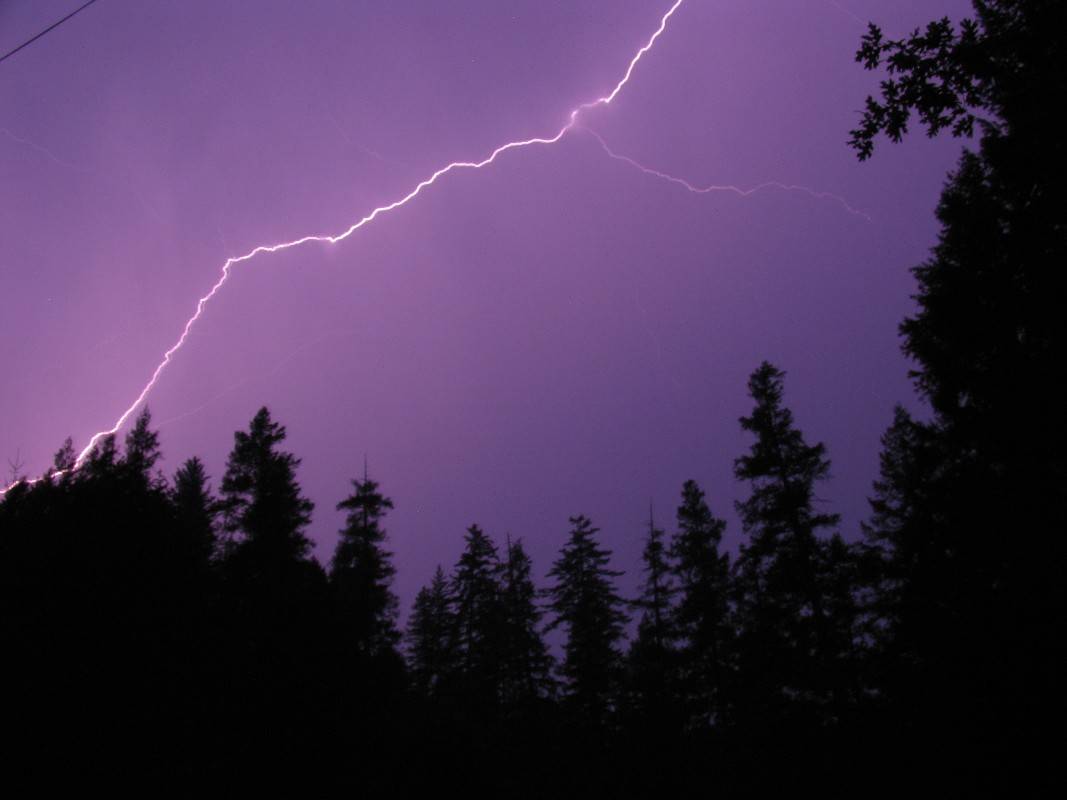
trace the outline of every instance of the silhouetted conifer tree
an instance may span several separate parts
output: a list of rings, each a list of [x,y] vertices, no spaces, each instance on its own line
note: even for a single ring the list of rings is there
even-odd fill
[[[330,577],[338,604],[343,630],[342,635],[349,638],[360,654],[374,656],[393,653],[399,636],[396,626],[397,600],[392,590],[392,583],[395,573],[390,552],[383,547],[386,535],[380,523],[386,511],[393,508],[393,502],[378,491],[378,484],[364,474],[364,480],[353,480],[354,492],[338,504],[337,508],[348,512],[331,564]]]
[[[749,540],[741,547],[735,584],[738,620],[740,625],[740,676],[748,693],[744,703],[768,710],[785,702],[814,706],[825,701],[819,660],[825,655],[826,609],[820,577],[822,557],[817,531],[837,524],[838,516],[816,511],[815,485],[829,476],[830,463],[823,444],[808,445],[794,424],[791,411],[783,406],[783,372],[764,361],[749,379],[749,392],[755,404],[751,415],[740,420],[743,429],[756,436],[749,454],[735,460],[735,476],[750,483],[750,498],[736,504]]]
[[[286,437],[286,428],[272,420],[267,408],[263,407],[255,415],[247,432],[237,431],[234,435],[234,446],[229,456],[221,487],[225,529],[229,532],[241,534],[242,538],[237,544],[237,548],[254,552],[257,559],[278,564],[306,559],[310,550],[310,542],[303,531],[311,520],[313,502],[303,497],[294,472],[301,461],[292,454],[275,449]]]
[[[586,516],[570,517],[572,527],[568,539],[548,575],[556,580],[548,592],[555,617],[548,626],[549,631],[561,626],[566,632],[565,656],[561,671],[566,679],[567,700],[585,723],[596,724],[613,708],[620,670],[620,655],[618,647],[626,620],[625,603],[614,586],[614,578],[623,573],[608,568],[611,552],[595,541],[598,530]]]
[[[216,529],[217,501],[213,498],[204,467],[199,458],[191,457],[176,471],[170,496],[174,511],[179,537],[188,544],[190,555],[196,563],[206,566],[216,555],[217,540]]]
[[[522,705],[550,694],[552,686],[551,675],[552,662],[540,632],[543,613],[537,603],[538,592],[531,577],[532,563],[519,538],[513,542],[509,540],[501,577],[503,656],[503,701],[510,706]]]
[[[415,599],[405,636],[406,640],[412,685],[417,692],[426,697],[434,696],[442,684],[447,682],[455,671],[456,661],[454,636],[456,625],[452,610],[448,581],[442,569],[438,565],[430,585],[420,589]]]
[[[500,581],[502,569],[495,544],[476,524],[469,527],[465,535],[465,548],[453,571],[450,593],[452,599],[456,629],[456,652],[460,677],[465,691],[471,693],[480,702],[494,703],[499,700],[502,664],[503,626],[503,607]]]
[[[323,732],[315,726],[347,695],[338,695],[327,670],[335,667],[336,649],[329,637],[329,588],[325,573],[310,555],[311,544],[304,531],[311,519],[313,503],[303,496],[295,474],[300,459],[277,448],[287,435],[284,427],[272,420],[267,408],[260,408],[246,432],[236,431],[221,486],[224,529],[233,536],[221,562],[227,620],[225,664],[229,689],[225,699],[231,710],[224,720],[233,726],[220,734],[234,743],[227,752],[247,769],[276,759],[305,757],[323,746]]]
[[[134,425],[126,435],[123,460],[125,468],[129,475],[146,486],[154,486],[158,488],[163,482],[161,477],[154,477],[151,473],[160,456],[158,433],[150,429],[151,415],[146,406],[138,415]]]
[[[675,671],[677,667],[676,632],[672,599],[676,591],[674,584],[668,549],[664,540],[665,532],[656,526],[650,509],[647,535],[642,553],[644,580],[639,598],[631,604],[641,612],[637,628],[637,634],[628,653],[629,701],[635,713],[646,723],[650,722],[658,728],[673,716],[674,694],[678,689]]]
[[[675,620],[681,642],[682,688],[692,723],[707,726],[725,710],[726,691],[732,665],[732,630],[729,605],[729,556],[719,552],[726,523],[712,514],[704,498],[704,494],[695,481],[689,480],[683,485],[681,505],[677,509],[678,529],[671,546],[679,597]]]
[[[76,455],[72,440],[69,436],[64,442],[60,449],[56,452],[53,458],[53,462],[52,471],[57,473],[61,472],[68,473],[73,469],[76,461]]]
[[[120,458],[116,444],[116,438],[114,434],[108,434],[100,439],[96,445],[92,448],[82,463],[80,471],[82,478],[101,480],[113,480],[116,476],[116,467]]]

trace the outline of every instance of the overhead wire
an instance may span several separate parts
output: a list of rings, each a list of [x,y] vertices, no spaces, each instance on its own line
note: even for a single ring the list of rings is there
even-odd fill
[[[0,63],[11,57],[34,42],[41,38],[97,1],[95,0],[88,0],[88,1],[48,27],[0,57]]]

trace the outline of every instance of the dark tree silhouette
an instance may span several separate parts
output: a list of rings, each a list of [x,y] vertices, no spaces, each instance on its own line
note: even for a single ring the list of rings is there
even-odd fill
[[[136,418],[134,426],[128,433],[125,439],[124,458],[125,469],[137,480],[143,482],[146,487],[152,485],[159,487],[163,481],[162,476],[154,477],[151,473],[160,456],[158,433],[150,429],[151,415],[146,406]]]
[[[322,679],[336,665],[335,650],[328,636],[329,588],[324,570],[310,556],[311,544],[305,533],[314,504],[303,496],[295,474],[299,459],[277,447],[286,437],[285,427],[273,421],[265,406],[258,411],[246,432],[236,431],[221,486],[225,530],[232,535],[221,564],[228,630],[224,630],[224,673],[230,686],[221,737],[234,740],[230,755],[240,765],[259,764],[300,754],[300,759],[325,746],[316,724],[339,699],[331,693],[333,681]]]
[[[566,632],[565,657],[561,671],[566,680],[566,698],[586,724],[599,724],[613,708],[621,665],[618,647],[626,620],[625,603],[614,586],[614,578],[624,573],[609,568],[611,553],[596,541],[598,530],[586,516],[570,517],[572,527],[568,539],[548,575],[556,581],[548,590],[551,609],[555,615],[547,630],[562,627]]]
[[[631,645],[627,658],[629,692],[628,700],[633,712],[647,724],[659,729],[671,724],[675,720],[677,655],[676,644],[677,638],[672,601],[675,591],[668,548],[664,540],[665,532],[655,524],[650,506],[647,534],[642,554],[644,577],[640,595],[631,605],[640,612],[636,636]]]
[[[521,539],[509,540],[501,577],[503,671],[502,676],[502,700],[509,707],[526,706],[539,699],[550,695],[553,689],[551,673],[552,661],[540,632],[543,613],[537,602],[538,594],[531,575],[532,563],[523,546]]]
[[[735,476],[750,483],[750,497],[737,505],[748,540],[742,547],[736,567],[736,595],[739,630],[740,671],[747,696],[740,698],[752,713],[765,713],[786,702],[810,706],[821,703],[820,658],[825,655],[826,611],[820,579],[821,546],[816,532],[839,522],[837,516],[816,511],[815,485],[829,476],[830,465],[823,444],[808,445],[794,424],[791,411],[783,405],[783,372],[764,361],[749,379],[749,393],[755,403],[751,416],[740,418],[742,428],[755,436],[750,453],[735,460]]]
[[[449,583],[442,569],[438,565],[430,585],[421,589],[415,598],[406,633],[406,639],[413,688],[424,697],[432,697],[455,672],[456,660],[454,636],[456,628],[449,591]]]
[[[869,69],[885,66],[890,73],[878,100],[871,98],[852,142],[861,159],[869,157],[879,133],[899,141],[915,113],[932,135],[948,127],[956,136],[979,132],[978,148],[965,150],[945,186],[937,212],[942,231],[929,260],[915,268],[918,311],[901,325],[905,352],[915,361],[915,384],[934,412],[926,423],[899,414],[887,436],[867,537],[884,557],[885,683],[911,756],[922,759],[934,740],[953,743],[941,760],[942,775],[977,761],[1002,765],[995,773],[1018,792],[1014,775],[1049,776],[1057,755],[1035,733],[1058,720],[1065,701],[1062,678],[1064,581],[1067,553],[1062,536],[1049,534],[1067,528],[1067,452],[1061,399],[1067,361],[1067,320],[1060,309],[1067,277],[1060,267],[1067,255],[1063,210],[1067,205],[1067,159],[1056,102],[1067,90],[1063,36],[1067,5],[1053,0],[982,0],[958,31],[945,19],[900,40],[886,40],[875,25],[864,38],[856,59]]]
[[[314,504],[303,496],[294,474],[300,461],[290,453],[277,451],[276,446],[286,438],[286,428],[272,420],[267,408],[263,407],[255,415],[247,432],[237,431],[221,486],[225,528],[229,533],[242,535],[236,548],[254,552],[257,559],[278,564],[306,559],[310,550],[310,542],[303,532],[310,520]]]
[[[496,546],[477,524],[469,526],[465,535],[465,548],[453,571],[450,593],[452,599],[456,629],[456,653],[463,690],[471,695],[476,704],[494,705],[500,698],[503,613],[500,580],[502,570]]]
[[[53,465],[49,473],[67,473],[71,471],[75,464],[76,460],[76,453],[73,447],[73,441],[69,436],[64,442],[60,449],[56,452],[53,458]]]
[[[698,725],[710,725],[725,711],[727,685],[731,669],[733,635],[729,607],[729,557],[720,551],[726,523],[712,514],[704,498],[704,494],[695,481],[689,480],[683,485],[681,505],[677,509],[678,530],[671,547],[679,596],[675,619],[682,646],[683,691],[691,721]]]
[[[170,496],[176,519],[178,534],[188,544],[189,554],[196,561],[206,566],[217,554],[217,541],[216,522],[218,502],[213,498],[204,467],[199,458],[195,457],[189,459],[176,471]]]
[[[360,654],[371,657],[394,654],[399,635],[396,625],[397,599],[391,588],[395,572],[389,552],[384,548],[385,534],[381,521],[386,511],[393,508],[393,502],[378,491],[378,484],[365,475],[362,481],[353,481],[354,492],[338,504],[337,508],[348,512],[331,564],[330,578],[337,600],[343,636],[349,639]]]
[[[116,467],[120,459],[120,455],[117,448],[115,434],[108,434],[100,439],[98,443],[91,449],[82,463],[81,468],[85,478],[112,482],[117,478]]]

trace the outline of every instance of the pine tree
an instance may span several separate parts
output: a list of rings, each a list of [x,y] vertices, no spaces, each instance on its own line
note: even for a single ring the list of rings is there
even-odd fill
[[[650,505],[647,537],[642,553],[645,577],[639,598],[631,604],[641,611],[636,637],[631,646],[628,656],[631,703],[643,719],[664,717],[671,713],[668,707],[676,688],[675,669],[677,665],[676,640],[672,599],[676,591],[673,581],[668,549],[664,541],[665,532],[655,524]]]
[[[613,579],[623,573],[608,568],[611,552],[600,546],[596,539],[598,530],[586,516],[570,517],[572,528],[567,541],[548,575],[556,582],[549,590],[550,606],[555,615],[547,630],[563,627],[566,633],[565,656],[561,671],[566,679],[567,699],[587,723],[597,724],[612,708],[620,666],[619,642],[626,622],[625,603],[616,590]]]
[[[160,457],[158,433],[150,429],[151,415],[147,406],[137,416],[134,426],[126,435],[123,462],[126,473],[146,487],[159,487],[163,480],[152,477],[151,472]]]
[[[543,613],[537,603],[538,592],[531,577],[532,563],[519,538],[513,542],[508,539],[507,556],[503,566],[501,585],[503,653],[503,698],[505,703],[512,706],[526,704],[551,692],[551,658],[540,633],[540,626]]]
[[[198,457],[191,457],[175,473],[170,495],[179,535],[187,545],[190,556],[195,562],[206,566],[216,554],[217,542],[216,528],[217,502],[212,496],[206,472],[202,463]]]
[[[254,555],[254,560],[264,564],[280,564],[296,562],[307,558],[311,545],[304,532],[311,519],[313,503],[303,496],[294,474],[301,460],[291,454],[275,449],[286,437],[286,428],[272,420],[267,408],[263,407],[255,415],[247,432],[237,431],[221,486],[225,528],[228,533],[241,535],[236,547]]]
[[[108,434],[100,439],[90,451],[80,466],[81,478],[101,480],[106,479],[110,480],[115,478],[120,457],[116,445],[116,438],[114,434]]]
[[[399,638],[396,626],[397,600],[391,588],[395,570],[391,562],[391,554],[383,546],[386,536],[380,522],[386,511],[393,508],[393,502],[378,491],[378,484],[367,476],[365,471],[363,481],[353,480],[354,492],[338,504],[337,508],[348,512],[331,564],[330,578],[338,603],[345,636],[350,638],[359,653],[374,656],[392,652]]]
[[[816,532],[838,523],[838,515],[816,512],[815,484],[829,477],[830,464],[823,444],[808,445],[794,424],[791,411],[783,406],[783,372],[764,361],[749,378],[749,393],[756,404],[751,415],[740,420],[743,429],[756,436],[749,454],[735,460],[735,476],[750,483],[750,497],[737,505],[748,540],[742,547],[737,565],[736,594],[740,634],[740,670],[749,690],[756,693],[747,702],[776,704],[786,698],[808,703],[824,700],[815,689],[821,684],[819,660],[822,656],[826,619],[820,579],[821,545]]]
[[[475,523],[466,530],[464,550],[453,572],[450,594],[453,602],[456,630],[456,652],[461,679],[466,689],[482,702],[496,702],[499,698],[501,674],[503,613],[500,582],[501,568],[496,545]]]
[[[416,597],[405,635],[412,683],[415,690],[424,697],[434,696],[453,674],[455,667],[454,635],[455,625],[447,578],[439,565],[429,586],[421,588]]]
[[[690,716],[699,724],[709,724],[724,711],[724,694],[731,667],[732,630],[729,615],[729,556],[719,552],[726,523],[712,514],[704,498],[704,494],[695,481],[689,480],[683,485],[681,505],[677,509],[678,530],[671,547],[679,596],[676,618],[677,630],[682,642],[681,653],[684,691]]]
[[[53,460],[53,464],[50,474],[61,473],[65,475],[72,471],[76,463],[76,454],[74,450],[72,438],[68,437],[64,442],[60,449],[55,453]]]

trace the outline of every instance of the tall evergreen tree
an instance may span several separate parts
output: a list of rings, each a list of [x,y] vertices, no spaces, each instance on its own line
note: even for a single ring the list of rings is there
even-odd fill
[[[736,505],[749,540],[742,546],[737,565],[736,594],[742,664],[738,665],[750,693],[746,702],[764,706],[791,699],[806,703],[822,702],[819,659],[824,655],[826,612],[820,576],[822,557],[818,530],[836,525],[839,516],[816,511],[815,485],[829,476],[830,463],[823,444],[808,445],[794,424],[791,411],[783,405],[783,372],[764,361],[749,379],[749,392],[755,404],[751,415],[740,420],[743,429],[756,436],[749,453],[735,460],[735,476],[750,483],[750,497]]]
[[[682,640],[683,685],[689,711],[695,723],[707,725],[724,711],[726,687],[731,668],[732,629],[729,614],[729,556],[719,552],[726,523],[713,515],[704,498],[704,494],[695,481],[689,480],[683,485],[681,505],[677,509],[678,530],[672,542],[672,552],[679,595],[676,617],[677,631]]]
[[[188,546],[190,555],[196,562],[205,565],[216,555],[217,541],[216,527],[217,501],[213,498],[204,466],[199,457],[191,457],[175,473],[170,495],[179,535]]]
[[[287,435],[284,427],[273,420],[265,406],[256,413],[247,431],[236,431],[221,486],[224,531],[233,536],[220,563],[224,604],[228,610],[225,659],[231,688],[226,701],[232,708],[227,736],[235,741],[234,757],[258,764],[269,758],[282,758],[289,752],[314,748],[317,721],[327,708],[343,708],[348,693],[337,695],[328,671],[343,664],[329,635],[329,588],[325,572],[310,554],[311,544],[305,533],[314,504],[304,496],[295,474],[300,459],[278,448]]]
[[[481,702],[496,702],[499,698],[501,674],[503,613],[500,582],[501,566],[496,546],[478,525],[473,524],[466,530],[464,550],[453,571],[451,591],[456,629],[456,652],[461,679],[467,691],[473,693]]]
[[[114,480],[117,474],[116,468],[120,460],[120,455],[117,448],[115,434],[108,434],[100,439],[96,445],[91,449],[80,466],[81,478],[101,480]]]
[[[650,506],[647,535],[642,553],[644,577],[640,595],[632,604],[641,613],[636,634],[628,655],[630,702],[638,713],[646,720],[670,714],[669,703],[676,688],[674,671],[676,666],[676,632],[672,599],[676,591],[664,531],[656,526]]]
[[[532,563],[520,539],[509,540],[501,580],[503,656],[503,700],[510,706],[526,704],[550,693],[552,661],[540,632],[542,612],[537,603],[538,593],[531,576]]]
[[[73,446],[73,442],[71,437],[67,437],[61,447],[55,454],[53,458],[53,464],[50,473],[68,473],[74,468],[76,461],[76,453]]]
[[[133,426],[126,436],[123,460],[125,469],[129,475],[146,486],[159,486],[162,482],[162,478],[154,478],[151,473],[160,456],[158,433],[150,429],[151,415],[149,410],[146,406],[138,415]]]
[[[431,584],[420,589],[415,599],[405,635],[412,683],[415,690],[424,697],[434,696],[454,673],[456,661],[454,643],[455,626],[448,581],[442,569],[439,565],[434,574]]]
[[[340,616],[345,629],[343,635],[351,640],[361,654],[375,656],[392,652],[399,638],[396,626],[397,600],[391,588],[395,570],[391,561],[391,554],[384,547],[386,533],[380,524],[385,512],[393,507],[393,502],[378,491],[378,484],[365,475],[362,481],[353,480],[354,492],[338,504],[337,509],[347,511],[345,527],[341,531],[331,564],[330,579],[339,604]]]
[[[587,721],[594,724],[601,721],[612,708],[617,687],[620,659],[618,647],[626,620],[625,603],[615,588],[614,579],[623,573],[609,568],[611,553],[596,541],[598,530],[586,516],[570,517],[572,527],[568,539],[548,575],[556,581],[549,590],[550,606],[555,615],[547,630],[563,627],[566,634],[562,672],[566,679],[567,698],[577,712]]]
[[[286,437],[285,427],[273,421],[267,408],[263,407],[256,413],[247,432],[237,431],[221,485],[225,530],[242,536],[236,548],[255,554],[255,559],[265,564],[279,564],[304,560],[308,556],[311,545],[304,532],[311,519],[313,503],[303,496],[295,475],[300,460],[291,454],[275,449]]]

